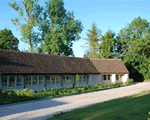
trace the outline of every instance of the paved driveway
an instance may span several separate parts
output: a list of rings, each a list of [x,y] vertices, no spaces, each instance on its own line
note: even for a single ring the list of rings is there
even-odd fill
[[[26,102],[10,104],[8,105],[1,105],[0,108],[0,119],[5,120],[42,120],[46,119],[50,117],[57,111],[69,111],[78,108],[80,108],[92,105],[93,104],[98,103],[125,96],[140,92],[144,90],[150,90],[150,82],[146,82],[142,83],[137,83],[133,85],[125,87],[116,88],[98,91],[94,92],[78,94],[79,95],[73,95],[61,97],[45,99],[43,100],[35,100]]]

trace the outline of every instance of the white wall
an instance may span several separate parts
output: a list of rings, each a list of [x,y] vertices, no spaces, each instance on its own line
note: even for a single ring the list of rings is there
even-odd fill
[[[129,77],[129,74],[124,74],[122,77],[122,82],[125,83]]]
[[[114,83],[116,82],[116,74],[112,74],[111,77],[111,82]]]

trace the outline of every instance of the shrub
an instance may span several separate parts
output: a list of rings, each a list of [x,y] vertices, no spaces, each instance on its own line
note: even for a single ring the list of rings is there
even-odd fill
[[[102,89],[106,88],[105,87],[104,84],[100,85],[101,90]]]
[[[69,95],[73,94],[86,92],[91,91],[93,91],[101,89],[117,87],[122,86],[122,83],[111,83],[109,84],[101,84],[103,85],[96,84],[95,86],[91,85],[87,85],[79,87],[77,87],[73,88],[72,86],[65,88],[58,88],[54,90],[53,88],[51,89],[47,89],[49,90],[44,89],[41,91],[34,92],[32,89],[26,89],[28,88],[21,90],[8,90],[2,91],[1,89],[0,94],[0,102],[1,106],[3,104],[7,104],[12,103],[25,101],[30,100],[45,98],[49,97],[49,98],[57,96]],[[129,80],[128,79],[127,84],[130,84],[134,82],[130,80]]]
[[[134,83],[133,79],[128,79],[126,83],[124,84],[129,85],[130,85]]]

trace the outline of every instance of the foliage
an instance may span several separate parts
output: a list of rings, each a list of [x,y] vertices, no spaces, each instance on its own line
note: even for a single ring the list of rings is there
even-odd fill
[[[113,58],[114,56],[114,52],[115,46],[114,48],[115,44],[115,37],[114,39],[115,33],[110,30],[108,30],[104,36],[103,35],[101,39],[102,41],[99,47],[100,51],[99,49],[99,58]]]
[[[31,53],[32,51],[33,44],[34,45],[38,45],[36,44],[40,42],[40,39],[38,39],[38,33],[34,31],[34,29],[37,25],[39,21],[39,17],[43,9],[38,3],[38,0],[24,0],[19,3],[15,2],[17,1],[12,0],[12,1],[7,4],[12,8],[18,13],[19,17],[20,18],[17,18],[11,19],[14,25],[15,25],[19,28],[22,35],[22,41],[23,41],[29,44],[30,50]],[[21,20],[24,20],[23,24],[22,22],[21,24]]]
[[[0,49],[4,49],[11,50],[19,51],[18,47],[19,41],[13,34],[12,31],[6,28],[2,30],[0,30]]]
[[[77,84],[78,87],[79,83],[80,77],[77,73],[75,77]]]
[[[96,23],[93,22],[92,25],[91,31],[90,29],[86,30],[89,32],[85,35],[87,35],[87,38],[83,38],[88,41],[84,46],[81,47],[88,47],[88,51],[87,49],[86,52],[84,56],[88,56],[88,58],[97,58],[98,56],[98,52],[99,48],[98,50],[101,35],[101,30],[99,30],[99,29],[96,24]],[[88,46],[85,45],[88,44]]]
[[[61,88],[46,90],[44,89],[41,91],[34,92],[32,89],[28,89],[26,88],[22,90],[2,90],[2,92],[0,92],[0,94],[3,94],[1,95],[0,96],[0,105],[13,103],[25,101],[39,99],[45,98],[49,98],[59,96],[69,95],[74,94],[87,92],[92,91],[103,89],[110,88],[118,87],[122,86],[122,83],[114,83],[116,84],[110,83],[112,84],[108,84],[100,85],[96,84],[95,86],[90,85],[86,85],[81,87],[77,87],[73,88],[74,87]]]
[[[150,82],[150,79],[146,80],[143,81],[145,82]]]
[[[43,18],[41,18],[40,31],[42,31],[42,33],[41,35],[44,40],[44,42],[39,49],[40,52],[46,52],[47,54],[62,55],[67,55],[65,56],[73,55],[73,51],[72,48],[73,42],[77,41],[80,37],[79,35],[81,32],[83,28],[81,21],[77,20],[75,20],[75,17],[73,12],[68,11],[64,8],[64,4],[63,0],[49,0],[51,1],[47,1]]]
[[[128,79],[126,83],[124,84],[130,85],[134,83],[133,79]]]
[[[150,79],[150,33],[150,23],[146,20],[139,17],[137,18],[136,18],[129,24],[128,25],[124,30],[126,33],[124,39],[126,39],[126,45],[129,46],[125,48],[126,53],[123,57],[123,61],[126,65],[130,65],[131,66],[140,73],[144,76],[144,79]]]

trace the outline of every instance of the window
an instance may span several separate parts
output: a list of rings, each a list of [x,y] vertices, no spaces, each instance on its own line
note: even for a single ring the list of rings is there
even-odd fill
[[[84,75],[83,82],[86,82],[87,79],[87,75]]]
[[[33,85],[37,85],[37,76],[33,76],[33,81],[32,79]]]
[[[111,75],[108,75],[108,80],[111,80]]]
[[[26,86],[31,85],[31,76],[26,76],[26,78],[25,82]]]
[[[66,83],[69,83],[69,76],[66,76]]]
[[[17,86],[22,86],[22,76],[17,76]]]
[[[116,75],[116,80],[119,80],[119,75]]]
[[[50,76],[48,74],[46,77],[45,75],[45,79],[46,85],[49,84],[50,84]]]
[[[59,76],[55,76],[56,78],[56,82],[58,85],[59,81]]]
[[[70,83],[74,82],[73,81],[73,76],[70,76]]]
[[[95,81],[97,77],[96,75],[93,75],[93,81]]]
[[[2,76],[2,87],[7,87],[7,76]]]
[[[62,82],[65,83],[65,76],[63,74],[62,78]]]
[[[94,81],[94,74],[92,77],[92,81]]]
[[[80,75],[79,78],[80,76],[79,82],[82,82],[82,77],[84,77]]]
[[[43,85],[43,76],[39,76],[39,85]]]
[[[9,76],[9,86],[15,86],[15,77],[11,76],[10,78]]]
[[[106,80],[107,79],[105,74],[104,76],[103,74],[103,80]]]
[[[55,76],[53,75],[51,75],[51,84],[55,84]]]

